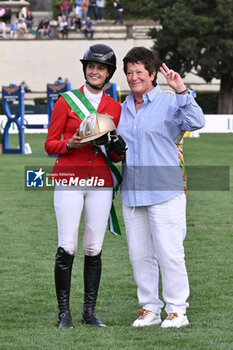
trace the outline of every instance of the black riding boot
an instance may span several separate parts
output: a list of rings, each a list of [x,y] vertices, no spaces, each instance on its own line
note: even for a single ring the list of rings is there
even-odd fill
[[[71,317],[69,307],[70,288],[71,282],[71,276],[72,268],[74,257],[66,252],[62,247],[59,247],[57,251],[55,263],[55,282],[59,313],[58,316],[58,328],[74,328]]]
[[[106,325],[102,323],[94,312],[94,310],[98,293],[99,285],[101,274],[101,266],[102,268],[101,259],[101,252],[96,256],[85,256],[84,263],[84,301],[82,317],[82,324],[87,324],[99,327],[106,327]]]

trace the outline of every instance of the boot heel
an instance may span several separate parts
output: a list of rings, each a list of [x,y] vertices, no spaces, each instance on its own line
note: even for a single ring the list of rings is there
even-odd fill
[[[93,309],[91,308],[85,308],[85,306],[82,315],[81,323],[84,324],[100,327],[108,327],[100,320],[99,320],[98,316],[95,314]]]
[[[72,319],[69,311],[67,310],[63,312],[61,312],[59,313],[58,318],[58,326],[59,330],[61,328],[71,328],[71,329],[75,328],[72,322]]]

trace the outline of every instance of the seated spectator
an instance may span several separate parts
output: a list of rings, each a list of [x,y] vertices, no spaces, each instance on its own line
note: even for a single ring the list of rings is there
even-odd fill
[[[25,21],[27,28],[27,30],[28,28],[31,32],[33,24],[34,20],[34,18],[31,12],[29,11],[28,11],[26,16]]]
[[[21,38],[22,39],[27,31],[27,27],[25,22],[24,22],[22,18],[20,18],[18,24],[18,38]]]
[[[6,11],[5,10],[1,5],[0,8],[0,19],[3,20],[4,16]]]
[[[18,17],[20,18],[18,19],[22,19],[25,20],[27,15],[28,9],[25,5],[23,8],[22,6],[21,12],[20,10]]]
[[[0,38],[5,39],[6,35],[6,24],[0,17]]]
[[[81,32],[82,23],[80,18],[78,18],[80,17],[76,15],[75,17],[75,21],[74,25],[75,23],[75,28],[76,30],[80,30]]]
[[[17,39],[18,35],[18,22],[16,19],[15,23],[12,23],[10,29],[10,38],[13,39]]]
[[[68,18],[68,28],[77,30],[81,30],[81,25],[82,25],[80,17],[78,15],[74,15],[73,11],[72,13],[71,11]]]
[[[58,22],[53,18],[54,19],[51,19],[50,23],[51,33],[51,37],[55,39],[58,38],[58,34],[57,30],[58,26]]]
[[[60,19],[59,22],[59,28],[61,35],[62,33],[62,38],[66,37],[67,39],[68,37],[68,23],[66,19],[66,16],[63,14]]]
[[[6,7],[4,17],[3,15],[3,19],[6,24],[10,24],[11,22],[11,15],[12,17],[11,9],[8,7]]]
[[[91,40],[93,37],[94,33],[93,24],[90,18],[91,17],[87,17],[85,24],[85,26],[83,32],[86,38],[88,38],[90,35]]]
[[[68,27],[71,29],[75,29],[75,16],[73,12],[72,11],[69,13],[68,20]]]
[[[39,24],[38,28],[37,29],[38,34],[39,32],[39,37],[43,39],[49,38],[51,35],[51,30],[48,18],[44,18]]]

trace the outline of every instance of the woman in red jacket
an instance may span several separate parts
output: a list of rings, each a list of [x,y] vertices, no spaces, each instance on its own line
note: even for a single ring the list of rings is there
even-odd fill
[[[105,327],[94,312],[98,291],[101,273],[101,254],[103,241],[112,202],[112,193],[113,181],[111,173],[106,162],[105,157],[100,149],[91,143],[80,143],[79,128],[82,120],[81,115],[75,108],[70,106],[64,95],[59,98],[53,110],[45,146],[47,153],[52,154],[58,154],[53,170],[52,176],[57,180],[54,196],[54,205],[56,214],[58,230],[58,247],[55,264],[55,281],[59,312],[58,321],[58,328],[74,328],[70,313],[69,302],[72,266],[77,249],[79,224],[82,212],[84,212],[85,222],[84,231],[83,248],[85,256],[84,261],[84,301],[82,317],[82,323],[100,327]],[[86,81],[84,85],[79,90],[91,103],[98,113],[110,115],[116,127],[119,121],[121,110],[120,104],[105,94],[103,87],[112,77],[116,69],[116,58],[112,49],[106,45],[98,44],[90,47],[86,52],[81,60]],[[97,187],[79,186],[62,186],[62,182],[66,183],[75,178],[81,186],[80,180],[85,181],[93,179]],[[117,151],[120,157],[125,151],[122,146],[122,152]],[[98,188],[98,181],[103,187]],[[75,97],[73,103],[78,102]]]

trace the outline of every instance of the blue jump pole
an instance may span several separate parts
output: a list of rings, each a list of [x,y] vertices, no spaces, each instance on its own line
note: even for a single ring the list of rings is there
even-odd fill
[[[108,83],[106,84],[106,88],[105,90],[106,94],[112,97],[113,99],[118,100],[117,91],[117,87],[116,83]]]
[[[24,94],[25,92],[24,85],[20,85],[18,86],[14,84],[10,84],[9,86],[2,86],[2,96],[3,110],[7,117],[7,122],[4,128],[3,139],[3,153],[10,153],[14,154],[15,153],[24,154],[25,152],[24,148],[25,144],[24,131]],[[15,123],[17,127],[19,136],[19,148],[9,148],[9,130],[12,123]],[[11,113],[9,103],[17,100],[18,103],[16,112],[14,117]]]
[[[53,108],[55,103],[59,97],[59,94],[71,90],[71,86],[70,82],[64,83],[66,82],[60,81],[58,81],[53,84],[47,84],[47,103],[48,121],[48,126],[49,126]]]

